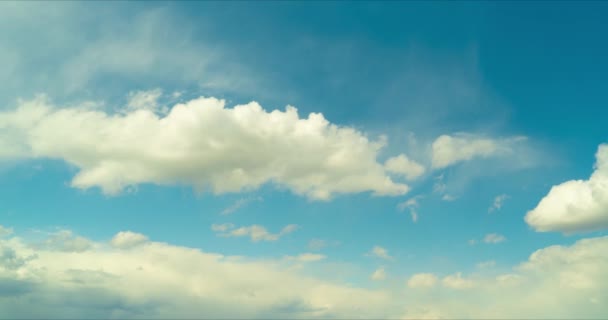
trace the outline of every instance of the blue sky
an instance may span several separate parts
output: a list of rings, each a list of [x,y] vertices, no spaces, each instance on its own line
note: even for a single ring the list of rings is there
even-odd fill
[[[0,275],[0,318],[28,317],[91,318],[350,318],[498,318],[601,317],[607,313],[608,185],[607,107],[608,4],[601,2],[406,2],[3,2],[0,6],[0,109]],[[242,303],[241,311],[229,306]]]

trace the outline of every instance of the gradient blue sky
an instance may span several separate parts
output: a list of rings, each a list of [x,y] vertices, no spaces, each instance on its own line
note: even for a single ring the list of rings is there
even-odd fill
[[[0,281],[47,283],[42,290],[37,285],[17,294],[0,294],[0,318],[49,316],[66,317],[311,317],[353,317],[339,305],[362,304],[361,317],[568,317],[573,316],[600,317],[608,313],[608,273],[597,271],[607,264],[608,195],[601,157],[595,155],[608,140],[608,18],[608,2],[507,2],[309,2],[265,2],[1,2],[0,8],[0,177],[0,225],[9,231],[2,243],[5,258],[38,253],[41,262],[30,268],[27,258],[16,268],[3,267]],[[120,125],[86,131],[96,121],[77,127],[78,118],[52,122],[47,129],[21,123],[13,116],[27,104],[48,106],[50,114],[66,109],[84,113],[90,109],[118,120],[147,108],[163,119],[175,104],[196,101],[200,96],[225,99],[227,109],[256,100],[266,112],[295,105],[302,120],[314,111],[339,128],[353,128],[374,142],[384,136],[388,142],[373,156],[384,176],[411,188],[405,195],[373,195],[374,187],[363,186],[363,191],[343,192],[321,200],[294,191],[292,182],[271,182],[226,193],[196,190],[186,178],[173,177],[170,184],[142,178],[113,194],[103,193],[104,177],[96,176],[86,188],[71,184],[84,165],[73,157],[79,153],[159,168],[148,176],[173,172],[143,155],[135,159],[101,152],[105,130],[141,130]],[[92,301],[102,285],[92,282],[77,288],[55,281],[56,274],[29,276],[55,254],[85,254],[92,269],[113,273],[95,262],[94,253],[125,249],[113,242],[121,231],[144,235],[147,241],[136,241],[128,250],[165,243],[175,250],[184,247],[257,261],[285,261],[287,256],[310,255],[297,270],[282,269],[321,281],[372,292],[392,292],[384,314],[356,300],[332,300],[326,304],[308,299],[275,297],[240,314],[233,310],[201,311],[185,297],[177,309],[148,308],[106,288],[103,294],[122,301],[98,306],[79,299],[65,312],[61,302],[42,299],[37,311],[27,303],[50,294],[86,292]],[[537,299],[518,314],[492,301],[479,308],[480,296],[499,298],[501,291],[486,282],[514,272],[525,261],[539,268],[543,285],[533,285],[539,297],[560,291],[554,300]],[[595,248],[578,270],[566,264],[545,269],[529,255],[556,245],[573,255],[591,242]],[[258,225],[275,235],[290,223],[299,227],[273,239],[254,241],[247,236],[222,236],[211,226],[230,223],[236,228]],[[401,154],[425,168],[412,180],[388,171],[385,161]],[[237,168],[261,167],[238,149],[239,137],[225,131],[225,144],[235,143],[235,153],[220,155]],[[566,288],[551,272],[588,275],[595,286]],[[416,293],[415,274],[437,275],[438,285],[429,280],[422,287],[437,287],[437,292]],[[354,156],[344,160],[357,169],[336,174],[343,178],[365,174],[366,166]],[[585,296],[590,305],[579,303],[557,310],[551,306],[569,300],[570,295]],[[68,140],[45,138],[50,134],[72,125],[83,130],[70,132]],[[208,170],[186,156],[180,166],[191,165],[192,175]],[[459,289],[474,290],[455,306],[449,299]],[[432,165],[446,149],[451,150],[444,166]],[[69,261],[57,273],[86,268]],[[202,298],[207,304],[226,293],[220,290]],[[174,142],[197,143],[197,135],[185,135]],[[570,180],[585,181],[596,171],[590,183],[561,185]],[[451,285],[450,276],[473,279]],[[374,247],[384,248],[390,257],[386,260]],[[272,158],[273,146],[259,150]],[[146,301],[162,305],[165,299],[156,297]],[[377,270],[384,270],[385,277],[370,277]],[[209,150],[193,148],[190,152],[205,154]],[[123,138],[136,147],[140,140]],[[490,209],[501,195],[504,202]],[[86,243],[71,250],[76,240]]]

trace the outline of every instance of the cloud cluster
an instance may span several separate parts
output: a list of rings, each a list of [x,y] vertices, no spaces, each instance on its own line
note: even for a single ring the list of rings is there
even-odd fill
[[[571,180],[552,187],[548,194],[539,202],[537,206],[526,214],[525,221],[537,231],[543,232],[548,231],[556,231],[566,233],[585,232],[608,228],[608,145],[602,144],[597,148],[595,169],[588,180]]]
[[[464,275],[458,272],[440,277],[432,273],[415,274],[401,287],[392,285],[381,289],[372,289],[324,280],[310,275],[311,270],[325,263],[320,255],[306,253],[283,258],[261,260],[229,256],[147,240],[127,250],[115,246],[115,239],[140,238],[147,236],[125,231],[117,234],[108,243],[86,240],[92,245],[86,250],[67,251],[63,246],[39,246],[15,235],[0,240],[0,309],[7,318],[193,318],[203,314],[212,318],[394,318],[421,318],[433,316],[447,318],[605,318],[608,296],[608,237],[583,239],[570,246],[552,246],[533,252],[527,261],[516,266],[509,273]],[[375,281],[384,279],[386,274],[381,267],[371,276]],[[293,268],[293,262],[315,262]]]
[[[147,318],[190,318],[203,316],[213,318],[266,318],[270,317],[331,318],[353,317],[362,315],[370,318],[385,317],[388,313],[380,306],[386,306],[391,297],[383,291],[357,288],[342,284],[323,281],[291,269],[281,259],[258,261],[212,253],[150,241],[128,250],[116,246],[116,239],[139,238],[132,232],[120,232],[109,243],[94,243],[92,250],[68,252],[60,248],[31,246],[23,239],[15,237],[0,241],[0,309],[3,317],[44,318]],[[313,254],[302,254],[295,257],[299,262],[320,261],[323,257]]]
[[[384,168],[376,159],[378,152],[386,143],[384,138],[372,142],[362,133],[350,127],[341,127],[329,122],[319,113],[312,113],[306,118],[300,118],[296,109],[288,106],[285,111],[276,110],[268,112],[255,102],[230,108],[225,108],[225,101],[212,98],[199,98],[174,106],[166,116],[160,117],[145,108],[118,114],[80,108],[59,108],[52,106],[43,96],[33,100],[22,101],[15,110],[0,112],[0,158],[17,158],[24,157],[61,159],[81,169],[70,184],[78,188],[100,187],[105,194],[116,194],[128,187],[143,183],[152,183],[162,185],[187,184],[201,190],[211,189],[215,193],[236,192],[247,189],[254,189],[269,182],[311,199],[326,200],[337,194],[368,192],[382,196],[396,196],[405,194],[409,189],[407,185],[393,181]]]

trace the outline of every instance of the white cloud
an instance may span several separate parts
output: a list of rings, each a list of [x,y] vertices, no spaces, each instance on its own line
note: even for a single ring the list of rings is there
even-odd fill
[[[249,203],[259,201],[263,201],[263,197],[250,197],[248,198],[243,198],[239,199],[230,206],[225,209],[221,212],[222,215],[226,215],[231,214],[244,207],[248,205]]]
[[[449,194],[444,194],[441,199],[444,201],[449,201],[447,202],[453,201],[457,199],[457,197]]]
[[[495,244],[500,243],[506,241],[506,238],[502,235],[495,233],[490,233],[492,234],[488,234],[483,238],[483,242],[486,243],[491,244]]]
[[[608,236],[581,240],[569,246],[552,246],[533,252],[527,261],[514,267],[511,272],[497,275],[472,274],[465,278],[460,272],[446,276],[440,282],[434,274],[416,274],[409,279],[407,288],[396,288],[390,285],[383,289],[373,290],[310,276],[309,264],[302,264],[303,268],[292,268],[293,264],[285,259],[265,260],[227,256],[152,241],[127,251],[112,247],[107,243],[92,243],[88,251],[65,251],[59,246],[42,247],[28,244],[25,239],[14,236],[7,239],[0,239],[0,285],[3,297],[0,301],[0,309],[6,317],[49,318],[192,318],[203,313],[214,318],[339,318],[404,318],[428,317],[451,318],[573,318],[600,319],[605,317],[608,287]],[[320,260],[314,267],[326,263]]]
[[[408,287],[411,288],[428,288],[433,287],[437,284],[438,280],[437,276],[431,273],[420,273],[412,276],[407,282]]]
[[[326,256],[321,254],[309,253],[303,253],[293,257],[291,256],[285,257],[289,260],[295,260],[299,262],[313,262],[320,261],[326,259]]]
[[[281,260],[261,261],[229,256],[155,242],[126,251],[96,242],[92,250],[77,252],[66,252],[57,248],[37,249],[18,237],[0,241],[0,285],[3,297],[0,301],[0,308],[4,317],[54,318],[192,318],[203,314],[212,318],[286,317],[291,318],[351,318],[357,316],[372,318],[395,317],[386,309],[392,297],[385,291],[364,289],[312,277],[291,268]],[[305,260],[310,260],[310,256],[303,256]]]
[[[312,250],[317,251],[315,250],[320,250],[328,245],[326,241],[321,239],[313,239],[309,241],[308,246],[309,249]]]
[[[160,117],[146,109],[111,115],[100,111],[53,107],[42,97],[28,101],[22,101],[16,110],[0,112],[0,157],[9,158],[21,157],[61,159],[79,168],[80,172],[73,178],[71,186],[84,189],[99,186],[105,194],[116,194],[128,187],[143,183],[152,183],[162,185],[189,184],[201,191],[210,188],[214,193],[236,192],[253,189],[270,182],[312,199],[327,200],[335,194],[357,193],[370,191],[379,196],[395,196],[405,194],[409,189],[407,185],[393,182],[376,158],[378,152],[385,144],[385,139],[371,141],[362,133],[348,127],[340,127],[330,123],[320,113],[312,113],[306,118],[300,118],[295,108],[287,107],[285,111],[267,112],[256,102],[225,109],[225,101],[212,98],[200,98],[174,106],[166,116]]]
[[[389,260],[394,259],[388,254],[388,250],[380,246],[374,246],[371,251],[368,255],[373,256],[387,260]]]
[[[402,211],[406,209],[409,209],[412,220],[414,223],[417,222],[418,218],[418,210],[417,210],[419,206],[418,199],[420,199],[423,197],[420,195],[418,195],[398,204],[397,207],[400,211]]]
[[[399,174],[405,176],[408,180],[412,180],[417,178],[424,174],[425,170],[423,166],[416,162],[410,159],[404,154],[400,154],[400,155],[390,158],[386,161],[384,166],[387,171],[392,173]]]
[[[130,231],[123,231],[118,233],[111,239],[110,243],[113,247],[117,248],[126,249],[135,247],[148,241],[148,239],[144,234],[137,233]]]
[[[224,232],[230,229],[234,228],[234,225],[230,223],[227,223],[223,224],[213,224],[211,228],[213,231],[220,232]]]
[[[442,135],[435,140],[432,145],[432,168],[439,169],[450,166],[459,162],[471,160],[475,158],[485,158],[505,154],[509,154],[513,152],[512,145],[526,139],[525,137],[518,137],[502,139],[496,139],[488,138],[466,133],[459,133],[452,135]]]
[[[488,212],[490,213],[494,211],[497,211],[501,209],[504,203],[509,197],[509,196],[505,194],[503,194],[496,196],[494,199],[492,206],[489,207]]]
[[[4,237],[12,234],[13,233],[13,229],[12,228],[8,228],[1,225],[0,226],[0,237]]]
[[[88,250],[92,248],[93,243],[89,240],[83,237],[75,235],[72,231],[68,230],[60,230],[60,231],[52,233],[49,236],[45,241],[37,245],[38,247],[50,250],[55,250],[67,252],[83,252]]]
[[[168,108],[162,108],[159,104],[159,100],[162,95],[162,90],[159,88],[145,91],[133,91],[128,94],[127,108],[131,111],[140,110],[147,110],[157,114],[165,114],[168,112]]]
[[[372,280],[377,281],[381,281],[386,279],[386,272],[384,268],[382,266],[374,271],[370,277]]]
[[[267,231],[265,227],[258,225],[254,225],[243,227],[237,228],[235,229],[233,224],[224,224],[220,225],[214,224],[212,226],[212,230],[218,232],[225,232],[217,235],[224,237],[250,237],[253,242],[266,241],[274,241],[278,240],[283,236],[291,233],[297,230],[298,226],[294,224],[286,225],[278,234],[273,234]]]
[[[461,290],[464,289],[468,289],[473,288],[475,284],[474,281],[462,277],[462,274],[459,272],[452,275],[449,275],[443,278],[442,281],[443,286],[448,288]]]
[[[603,144],[598,147],[594,171],[588,180],[571,180],[552,187],[548,194],[542,199],[535,208],[526,214],[525,221],[537,231],[543,232],[550,231],[557,231],[565,233],[585,232],[608,228],[608,145]]]
[[[494,267],[496,265],[496,261],[492,260],[487,260],[489,261],[484,261],[477,264],[476,267],[480,269],[486,269]]]

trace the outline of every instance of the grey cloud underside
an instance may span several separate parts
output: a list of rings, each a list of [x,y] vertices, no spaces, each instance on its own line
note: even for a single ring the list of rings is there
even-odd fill
[[[404,318],[419,319],[433,315],[445,318],[603,318],[608,310],[605,303],[608,299],[608,238],[602,237],[581,240],[569,246],[552,246],[536,251],[524,262],[505,274],[464,274],[457,272],[441,276],[430,273],[413,275],[391,274],[391,280],[402,278],[402,286],[391,286],[372,289],[339,282],[330,282],[306,275],[303,270],[290,268],[295,261],[282,259],[261,260],[233,257],[150,241],[125,250],[102,242],[93,242],[90,250],[68,252],[61,246],[40,248],[16,237],[0,241],[9,259],[0,259],[0,309],[5,317],[47,318],[190,318],[203,316],[213,318]]]

